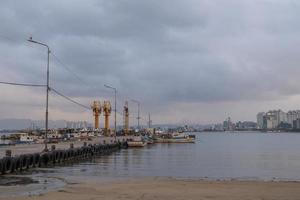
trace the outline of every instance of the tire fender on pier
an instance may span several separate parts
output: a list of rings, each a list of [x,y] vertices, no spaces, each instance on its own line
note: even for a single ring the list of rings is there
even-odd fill
[[[46,166],[47,166],[49,161],[49,157],[48,153],[43,153],[41,156],[41,165]]]
[[[63,150],[59,150],[59,162],[62,162],[64,159],[64,151]]]
[[[27,167],[27,162],[28,164],[27,159],[27,155],[21,155],[20,158],[20,171],[25,170]]]
[[[2,160],[3,164],[3,167],[2,174],[9,173],[11,171],[12,163],[12,158],[10,157],[6,157]]]
[[[11,159],[11,167],[9,173],[12,173],[16,171],[16,160],[13,156]]]
[[[73,157],[76,158],[80,156],[82,152],[81,153],[80,149],[76,148],[73,152]]]
[[[99,145],[97,145],[97,152],[98,154],[102,152],[102,147],[99,143]]]
[[[28,154],[27,157],[27,169],[30,168],[32,168],[34,165],[34,155],[32,154]]]
[[[55,164],[55,152],[50,152],[48,153],[49,157],[49,163],[54,164]]]
[[[40,154],[39,153],[35,153],[34,155],[33,153],[33,167],[35,167],[39,166],[40,160]]]
[[[60,152],[57,150],[54,151],[50,153],[53,155],[53,163],[59,163],[60,159]]]
[[[69,161],[72,157],[72,150],[70,149],[66,151],[66,157]]]
[[[21,161],[19,156],[18,156],[14,158],[15,160],[15,170],[17,171],[21,171]]]
[[[4,159],[0,159],[0,174],[4,173],[3,172],[4,167],[3,160]]]

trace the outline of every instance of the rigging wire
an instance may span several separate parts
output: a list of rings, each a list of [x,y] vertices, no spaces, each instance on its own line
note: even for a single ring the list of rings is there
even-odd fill
[[[72,70],[71,70],[69,66],[64,63],[61,59],[52,52],[51,53],[51,54],[56,61],[65,69],[79,80],[87,86],[93,88],[97,89],[96,88],[91,86]],[[63,94],[62,93],[57,91],[56,89],[49,87],[49,89],[58,95],[79,106],[90,110],[91,108],[80,103]],[[32,84],[22,83],[8,82],[0,81],[0,84],[12,85],[16,86],[33,87],[47,87],[47,85],[39,84]],[[0,34],[0,38],[11,41],[12,42],[18,42],[18,40],[14,39],[4,35]],[[117,111],[117,114],[123,116],[123,113]],[[121,95],[124,99],[130,99],[127,97],[123,96],[125,94]],[[140,117],[141,120],[145,120],[146,122],[146,119],[142,117]],[[135,119],[136,119],[135,117],[131,116],[129,117]],[[119,95],[118,95],[119,97],[121,96]],[[102,92],[105,90],[101,91]]]
[[[76,101],[65,95],[53,88],[50,88],[50,91],[52,91],[58,95],[75,104],[86,109],[91,110],[91,108],[80,103]]]
[[[22,83],[8,82],[0,81],[0,84],[12,85],[17,86],[33,87],[48,87],[46,85],[38,84],[32,84]]]
[[[61,59],[59,59],[52,51],[51,54],[56,61],[65,69],[70,73],[72,74],[79,80],[85,84],[88,84],[81,78],[73,71],[64,63],[63,63]]]
[[[71,66],[70,68],[70,65],[68,65],[61,60],[63,59],[61,59],[56,55],[52,52],[51,53],[51,54],[55,60],[56,60],[58,64],[71,74],[78,80],[86,86],[86,87],[91,89],[92,90],[97,91],[103,93],[107,93],[105,94],[109,93],[109,91],[102,89],[102,90],[97,87],[93,86],[92,86],[85,80],[80,77],[77,73],[73,71]]]
[[[50,91],[52,91],[58,95],[68,100],[73,103],[86,109],[89,109],[90,111],[91,108],[80,103],[76,101],[65,95],[53,88],[49,87]],[[0,81],[0,84],[11,85],[17,86],[32,87],[47,87],[47,85],[37,84],[18,83],[14,82],[8,82]]]

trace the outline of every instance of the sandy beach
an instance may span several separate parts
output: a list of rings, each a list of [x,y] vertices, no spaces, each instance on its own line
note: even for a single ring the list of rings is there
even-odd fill
[[[300,183],[294,182],[268,182],[246,181],[191,181],[167,179],[160,179],[150,178],[148,179],[136,179],[112,183],[94,184],[75,184],[69,185],[59,190],[36,196],[11,197],[9,198],[0,198],[2,200],[26,200],[30,199],[39,200],[92,200],[103,199],[108,200],[123,199],[150,200],[154,199],[161,200],[179,200],[184,199],[197,200],[201,199],[220,200],[284,200],[296,200],[300,199]]]

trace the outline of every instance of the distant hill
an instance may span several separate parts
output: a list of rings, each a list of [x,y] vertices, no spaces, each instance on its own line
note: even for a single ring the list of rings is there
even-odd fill
[[[28,128],[31,126],[32,122],[30,119],[1,119],[0,122],[0,129],[10,130],[14,130]]]
[[[45,126],[45,124],[43,120],[39,120],[23,119],[0,119],[0,130],[17,130],[35,127],[42,128],[46,127]],[[66,123],[66,121],[64,120],[49,120],[49,128],[61,128],[65,127]]]

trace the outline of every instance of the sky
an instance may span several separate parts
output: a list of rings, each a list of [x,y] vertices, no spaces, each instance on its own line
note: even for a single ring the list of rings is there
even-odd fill
[[[30,36],[35,40],[48,44],[51,50],[50,61],[50,86],[88,107],[93,100],[113,100],[113,92],[102,85],[107,84],[117,88],[117,109],[120,114],[125,101],[129,100],[129,108],[132,119],[131,123],[136,123],[137,105],[130,99],[135,99],[141,102],[141,112],[144,124],[149,112],[154,124],[169,123],[205,124],[221,122],[229,116],[235,121],[242,120],[255,120],[258,112],[273,109],[282,109],[286,111],[300,108],[299,66],[300,60],[300,2],[295,0],[143,0],[84,0],[59,0],[31,1],[1,0],[0,8],[0,81],[40,84],[46,84],[46,68],[47,52],[46,48],[27,41]],[[45,88],[27,88],[0,84],[0,119],[13,118],[43,119],[45,114]],[[82,120],[92,121],[91,111],[71,103],[51,92],[49,103],[49,119]],[[122,125],[122,117],[118,113],[118,123]]]

